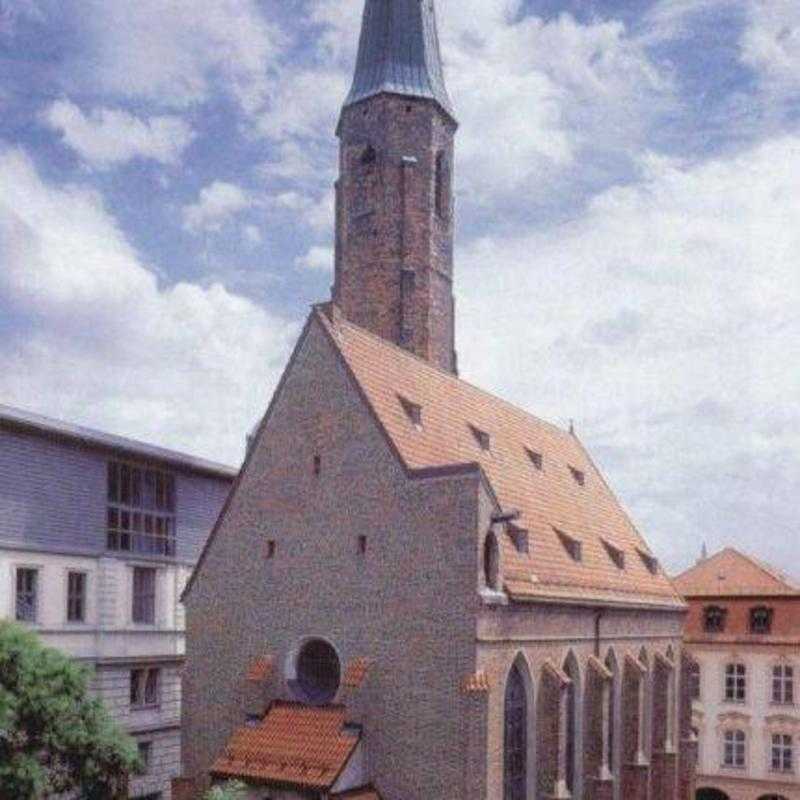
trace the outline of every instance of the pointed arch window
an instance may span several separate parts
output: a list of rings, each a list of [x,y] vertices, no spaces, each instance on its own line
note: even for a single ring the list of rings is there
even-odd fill
[[[578,730],[577,723],[577,689],[578,675],[572,660],[568,659],[564,666],[564,671],[569,678],[569,682],[566,687],[566,710],[565,774],[566,785],[569,792],[574,794],[575,790],[577,743]]]
[[[506,684],[504,718],[504,789],[503,800],[527,800],[527,743],[528,713],[526,691],[523,677],[518,666],[513,665]]]
[[[610,652],[606,659],[605,666],[611,674],[609,682],[607,700],[608,733],[606,745],[606,759],[609,770],[613,776],[615,771],[616,761],[614,757],[617,737],[615,711],[616,707],[617,687],[616,661]]]

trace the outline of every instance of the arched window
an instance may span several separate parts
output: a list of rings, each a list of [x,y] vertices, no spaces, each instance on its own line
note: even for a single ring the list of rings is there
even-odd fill
[[[751,609],[750,614],[750,631],[754,634],[767,634],[771,633],[773,614],[773,609],[764,606]]]
[[[567,789],[574,794],[575,790],[576,766],[577,749],[576,744],[578,732],[577,717],[577,689],[579,678],[577,667],[574,662],[574,658],[570,655],[564,665],[564,671],[570,680],[566,690],[566,713],[567,717],[566,734],[566,759],[565,770]]]
[[[609,653],[606,659],[606,666],[612,676],[609,683],[608,702],[608,707],[606,712],[608,716],[608,730],[607,751],[606,756],[608,767],[612,774],[615,772],[615,760],[614,756],[616,739],[616,723],[615,714],[617,690],[617,675],[616,662],[612,653]]]
[[[527,800],[527,734],[528,718],[527,699],[523,677],[518,666],[514,664],[509,675],[505,691],[504,754],[504,800]]]
[[[495,591],[499,591],[499,550],[497,540],[493,533],[489,533],[486,537],[484,544],[483,564],[485,584],[487,588]]]

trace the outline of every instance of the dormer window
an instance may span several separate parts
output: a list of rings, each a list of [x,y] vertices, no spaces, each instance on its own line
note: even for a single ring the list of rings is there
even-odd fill
[[[704,609],[704,630],[709,633],[719,633],[724,631],[726,622],[727,612],[724,608],[717,606],[709,606]]]
[[[572,476],[575,481],[579,486],[583,487],[585,484],[585,473],[578,469],[574,467],[570,466],[569,468]]]
[[[526,448],[526,452],[530,460],[534,467],[538,471],[543,471],[543,458],[542,454],[533,450]]]
[[[560,540],[564,548],[572,560],[576,562],[582,562],[582,542],[576,538],[558,529],[554,529]]]
[[[766,607],[757,607],[750,610],[750,632],[754,634],[767,634],[771,633],[773,614],[773,610]]]
[[[646,552],[637,549],[637,552],[644,565],[652,575],[657,575],[659,571],[659,562],[657,558]]]
[[[603,545],[612,561],[619,570],[625,570],[625,552],[605,539],[601,539]]]
[[[518,553],[529,554],[530,550],[530,540],[529,531],[510,523],[508,527],[508,533]]]
[[[406,415],[412,424],[419,430],[422,428],[422,406],[404,397],[398,395],[399,401]]]
[[[476,441],[482,450],[486,451],[490,451],[491,447],[491,440],[490,436],[487,432],[483,431],[472,425],[469,425],[470,429]]]

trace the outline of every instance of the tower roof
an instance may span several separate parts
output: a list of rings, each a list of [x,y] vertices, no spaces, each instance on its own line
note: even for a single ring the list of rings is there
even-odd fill
[[[345,103],[345,107],[384,92],[433,99],[451,118],[455,119],[451,102],[445,86],[433,0],[366,0],[356,68],[353,84]]]

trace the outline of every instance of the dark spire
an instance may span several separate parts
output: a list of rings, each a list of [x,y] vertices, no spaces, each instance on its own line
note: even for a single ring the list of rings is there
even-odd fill
[[[451,117],[455,119],[450,99],[446,90],[440,53],[433,0],[366,0],[357,63],[353,85],[345,103],[345,107],[383,92],[432,99]]]

